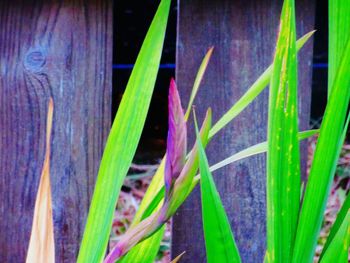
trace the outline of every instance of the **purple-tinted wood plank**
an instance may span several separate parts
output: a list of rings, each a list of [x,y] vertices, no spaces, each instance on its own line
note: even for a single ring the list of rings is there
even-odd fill
[[[196,72],[202,58],[209,46],[215,46],[214,52],[195,103],[197,116],[202,120],[207,107],[212,107],[214,122],[230,108],[272,61],[279,22],[282,1],[226,0],[203,0],[179,1],[177,60],[176,78],[183,100],[188,100]],[[213,173],[215,180],[230,219],[243,262],[262,262],[265,252],[265,155],[259,155],[229,166]],[[207,148],[209,162],[213,164],[238,151],[266,139],[268,90],[265,90],[245,111],[214,138]],[[177,255],[186,250],[182,262],[205,262],[205,252],[202,230],[199,188],[197,188],[175,216],[173,226],[172,254]],[[300,128],[304,129],[308,128],[309,120],[311,81],[312,40],[302,50],[299,57],[299,92]],[[297,1],[297,24],[299,36],[313,29],[314,21],[314,1]],[[194,131],[191,119],[190,122],[190,141],[194,142]],[[303,171],[306,167],[306,149],[304,144],[303,149]]]
[[[112,0],[55,1],[15,0],[0,2],[0,191],[0,262],[24,262],[29,240],[36,193],[44,158],[46,113],[48,98],[53,97],[55,107],[54,111],[51,158],[51,179],[53,195],[53,210],[56,250],[56,262],[75,262],[83,231],[99,163],[110,124],[110,115],[112,68]]]

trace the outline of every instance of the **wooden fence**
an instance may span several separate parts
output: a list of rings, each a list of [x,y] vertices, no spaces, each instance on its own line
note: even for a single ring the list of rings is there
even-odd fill
[[[112,81],[112,0],[47,0],[0,1],[0,233],[0,262],[24,262],[30,234],[34,202],[44,155],[46,108],[49,96],[53,97],[55,105],[51,165],[56,251],[56,262],[75,262],[99,164],[110,123]],[[182,94],[187,99],[201,58],[210,46],[216,47],[196,103],[200,119],[208,106],[213,108],[214,121],[235,102],[271,62],[277,33],[281,1],[227,0],[179,1],[177,64],[176,76]],[[265,211],[265,158],[261,155],[230,166],[216,173],[215,179],[230,217],[233,228],[244,262],[259,262],[264,256]],[[264,91],[254,103],[213,140],[208,149],[209,161],[215,162],[237,151],[266,139],[267,104],[268,92]],[[205,262],[205,253],[202,235],[199,195],[197,190],[175,216],[173,231],[173,255],[187,251],[183,262]],[[310,104],[312,41],[302,50],[299,69],[301,128],[307,128]],[[300,0],[297,7],[299,36],[314,28],[314,1]],[[194,134],[191,128],[190,136],[193,143]]]
[[[56,250],[56,262],[73,262],[77,255],[96,176],[106,137],[110,128],[112,61],[112,1],[95,1],[91,0],[77,1],[67,0],[63,1],[53,0],[46,1],[24,0],[22,1],[0,1],[0,115],[0,249],[0,262],[24,262],[29,241],[35,198],[44,158],[46,111],[49,97],[53,96],[55,107],[52,143],[51,172]]]
[[[179,4],[176,78],[184,99],[189,97],[196,71],[207,48],[211,46],[216,48],[196,101],[196,114],[202,119],[208,106],[213,108],[213,122],[217,121],[244,93],[272,61],[275,43],[277,36],[282,1],[226,0],[199,0],[185,1],[180,0]],[[244,262],[262,262],[265,252],[265,208],[265,155],[261,155],[241,161],[215,172],[215,180],[229,216],[238,247]],[[265,90],[257,99],[208,145],[207,151],[209,162],[215,163],[249,146],[266,140],[267,120],[268,90]],[[182,263],[205,262],[205,252],[201,220],[200,192],[198,187],[175,216],[173,222],[173,241],[172,245],[173,255],[186,251]],[[311,89],[312,40],[301,51],[299,58],[299,92],[300,129],[307,129],[309,121]],[[313,30],[314,20],[314,1],[301,0],[297,2],[297,31],[299,36]],[[306,170],[306,147],[304,143],[304,161],[302,169]],[[194,139],[194,132],[192,127],[190,134],[192,143]]]

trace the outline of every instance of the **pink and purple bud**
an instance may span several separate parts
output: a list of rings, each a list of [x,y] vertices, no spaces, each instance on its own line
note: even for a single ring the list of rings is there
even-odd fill
[[[176,84],[174,79],[171,79],[168,101],[169,120],[168,121],[169,129],[168,127],[167,148],[166,152],[165,175],[165,183],[166,193],[169,193],[175,181],[180,174],[185,162],[187,146],[187,131],[185,118]]]
[[[184,167],[186,159],[187,143],[187,132],[186,123],[178,91],[174,79],[172,79],[170,85],[168,101],[169,121],[166,156],[164,176],[166,192],[166,199],[169,198],[169,193],[172,189],[176,180],[180,175]],[[170,198],[164,202],[162,207],[158,212],[154,213],[142,221],[134,227],[129,229],[121,238],[117,245],[114,247],[105,260],[104,263],[112,263],[123,256],[126,253],[134,246],[146,237],[153,233],[169,219],[169,204]]]

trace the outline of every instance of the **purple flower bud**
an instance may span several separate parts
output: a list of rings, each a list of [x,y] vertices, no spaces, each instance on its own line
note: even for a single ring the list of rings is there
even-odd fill
[[[168,125],[169,125],[167,141],[166,159],[165,168],[165,184],[167,195],[171,189],[173,184],[179,175],[184,165],[185,161],[187,145],[187,133],[186,122],[184,117],[184,113],[182,108],[180,99],[176,84],[174,79],[171,79],[169,94],[168,104],[169,118]]]

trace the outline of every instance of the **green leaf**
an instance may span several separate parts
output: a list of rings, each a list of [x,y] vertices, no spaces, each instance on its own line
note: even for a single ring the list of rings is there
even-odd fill
[[[201,178],[200,182],[201,188],[202,210],[203,227],[206,249],[207,263],[213,263],[217,262],[224,263],[230,263],[241,262],[239,254],[231,229],[229,221],[226,214],[214,181],[209,169],[208,161],[199,135],[197,124],[196,125],[196,129],[200,172]]]
[[[128,229],[128,230],[120,239],[107,256],[104,262],[107,263],[111,263],[123,257],[126,253],[140,242],[151,236],[159,230],[176,211],[181,204],[182,204],[190,186],[198,167],[197,145],[195,144],[184,167],[174,185],[173,191],[169,192],[169,195],[164,203],[161,207],[161,209],[151,215],[136,225]],[[203,141],[207,141],[211,122],[211,112],[209,108],[201,130],[201,136],[203,137]]]
[[[149,205],[145,211],[144,212],[142,218],[142,220],[150,216],[156,209],[155,209],[158,205],[160,203],[163,201],[164,201],[165,193],[165,188],[164,186],[157,191],[159,192],[155,192],[156,194],[149,204]]]
[[[165,191],[164,186],[164,175],[165,157],[164,157],[151,182],[142,200],[138,210],[133,220],[131,227],[136,226],[142,220],[147,217],[153,212],[159,210],[159,205],[163,199]],[[124,263],[152,263],[156,256],[164,234],[165,228],[163,225],[155,234],[143,241],[133,248],[121,259],[117,262]]]
[[[336,75],[320,130],[320,134],[316,146],[314,158],[310,171],[309,178],[307,183],[303,202],[300,214],[293,256],[293,262],[297,263],[304,262],[312,262],[314,252],[322,221],[327,199],[336,167],[342,143],[342,136],[347,110],[349,105],[350,95],[350,39],[349,39]]]
[[[210,133],[211,137],[225,126],[229,122],[239,114],[244,108],[248,106],[253,99],[268,85],[271,73],[271,66],[263,74],[246,93],[216,125],[216,132],[212,129]],[[162,178],[154,176],[150,185],[154,184],[162,187],[155,189],[151,187],[146,191],[146,195],[150,196],[149,200],[144,198],[134,221],[134,223],[138,223],[142,217],[144,218],[143,214],[146,212],[145,216],[149,216],[151,212],[155,212],[153,208],[162,200],[159,196],[161,195],[160,191],[164,191],[164,184]],[[204,58],[197,74],[194,86],[191,95],[191,99],[186,112],[189,112],[192,104],[197,93],[199,85],[203,76],[204,71],[205,71],[213,49],[210,49]],[[140,243],[146,246],[138,246],[132,250],[134,254],[143,253],[145,251],[158,250],[159,245],[154,245],[149,242],[150,238]],[[310,32],[298,40],[297,45],[298,50],[304,45],[314,32]],[[122,259],[129,258],[127,262],[133,262],[130,252]],[[159,231],[153,235],[152,238],[156,235],[160,235],[160,231]],[[155,195],[151,198],[152,193]],[[154,207],[148,208],[150,205]],[[191,191],[193,188],[191,185]],[[158,200],[154,200],[155,197]],[[186,116],[188,119],[188,114]]]
[[[238,161],[261,153],[265,153],[267,150],[267,141],[249,147],[209,167],[210,172],[213,172],[225,166]],[[149,204],[144,213],[143,218],[145,218],[151,214],[156,206],[163,200],[164,196],[165,189],[163,184],[162,188],[158,189],[156,194],[154,194],[154,198]],[[298,133],[298,140],[303,140],[315,135],[318,134],[319,130],[309,130]],[[194,188],[198,183],[200,179],[200,175],[196,175],[193,180],[192,184],[187,195],[187,196],[191,193]]]
[[[204,74],[206,70],[214,48],[212,47],[211,47],[206,54],[203,60],[197,73],[193,87],[191,93],[190,98],[187,109],[185,115],[185,120],[188,120],[189,116],[195,97],[196,96],[201,82],[203,78]]]
[[[339,231],[344,222],[345,221],[350,219],[345,217],[347,216],[347,215],[350,210],[350,194],[348,194],[339,212],[338,213],[335,221],[327,238],[327,240],[323,248],[323,250],[320,256],[320,259],[322,259],[328,249],[330,245],[333,241],[335,237]]]
[[[156,172],[155,176],[152,179],[150,186],[149,186],[136,214],[133,221],[132,226],[134,226],[142,220],[151,215],[155,211],[159,203],[163,200],[165,191],[164,184],[164,165],[166,156],[164,156],[160,165]],[[164,232],[164,227],[163,227],[153,235],[139,244],[130,251],[118,262],[127,263],[141,263],[153,262],[157,254]],[[213,48],[210,48],[203,60],[199,69],[195,80],[187,110],[189,113],[196,95],[212,54]],[[188,120],[188,115],[185,115],[185,120]]]
[[[331,241],[329,245],[325,251],[322,258],[321,257],[320,263],[347,263],[348,261],[349,250],[350,242],[350,213],[349,209],[348,209],[345,217]]]
[[[238,102],[234,104],[230,110],[213,126],[209,133],[209,137],[211,138],[237,116],[253,101],[268,84],[271,76],[272,66],[270,66],[254,83],[248,90],[239,100]],[[300,50],[309,39],[313,35],[314,31],[311,31],[300,38],[297,42],[297,49]],[[211,54],[210,49],[202,62],[203,68],[207,65],[209,59]],[[198,72],[195,83],[200,82],[199,79],[203,78],[202,77],[202,65]],[[194,85],[191,96],[194,98],[190,101],[193,101],[196,94],[196,85]],[[149,206],[149,203],[143,200],[140,206]],[[189,112],[191,108],[192,103],[189,103],[186,112]],[[154,180],[160,181],[160,179],[153,177],[151,184],[152,184]],[[147,195],[150,191],[154,191],[149,188],[146,192]],[[142,217],[141,213],[137,213],[137,217]],[[157,194],[160,190],[158,188]],[[164,161],[165,156],[162,160]]]
[[[350,195],[348,194],[339,212],[338,213],[335,221],[328,236],[325,244],[322,251],[320,258],[321,260],[323,256],[328,247],[332,241],[334,237],[338,231],[346,216],[346,215],[350,208]],[[350,120],[350,114],[349,112],[341,138],[342,143],[338,145],[339,149],[337,150],[340,152],[347,133],[348,128]]]
[[[267,150],[267,143],[266,141],[249,147],[215,164],[211,166],[210,165],[209,171],[213,172],[225,166],[233,163],[248,157],[256,155],[261,153],[265,153]],[[320,131],[318,130],[308,130],[306,131],[301,132],[297,135],[299,140],[303,140],[308,138],[318,133]],[[194,179],[191,187],[190,192],[192,191],[199,181],[200,177],[198,174]]]
[[[239,100],[228,110],[212,128],[209,134],[209,139],[210,139],[230,122],[238,115],[267,87],[268,83],[269,84],[272,72],[272,65],[270,65],[263,73],[253,84]],[[315,31],[311,31],[300,38],[297,42],[297,51],[299,51],[309,39]]]
[[[131,249],[124,257],[117,261],[119,263],[153,263],[155,258],[156,258],[159,248],[161,242],[164,235],[165,229],[165,225],[163,225],[157,232],[148,238],[138,244]]]
[[[295,15],[295,7],[294,0],[285,0],[283,5],[280,23],[280,30],[277,42],[270,85],[268,128],[267,172],[267,249],[266,258],[267,262],[290,262],[291,258],[299,211],[300,193],[301,187],[299,145],[297,134],[298,133],[297,80],[296,34]]]
[[[154,87],[160,61],[168,16],[170,5],[170,0],[162,0],[145,39],[130,78],[107,141],[100,167],[83,238],[78,258],[78,262],[101,262],[105,253],[110,233],[115,207],[120,191],[121,187],[130,165],[138,144],[145,121]]]
[[[328,66],[328,96],[330,95],[334,80],[344,52],[347,41],[350,35],[350,0],[328,0],[329,8],[329,42],[328,55],[329,59]]]
[[[163,192],[163,196],[161,197],[164,197],[164,176],[165,162],[166,156],[164,156],[154,176],[153,177],[151,182],[142,200],[138,210],[133,220],[131,227],[135,226],[137,224],[142,220],[150,215],[148,211],[151,209],[149,207],[150,205],[156,197],[159,201],[158,204],[161,200],[163,200],[156,196],[159,196],[158,192],[162,190]],[[157,204],[153,205],[154,209],[159,205]]]
[[[267,141],[260,143],[249,147],[215,164],[210,167],[210,171],[212,172],[217,170],[225,166],[248,157],[262,153],[266,152],[267,150]],[[309,130],[298,133],[298,137],[299,141],[302,140],[306,139],[318,133],[320,131],[318,130]]]

